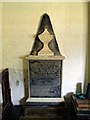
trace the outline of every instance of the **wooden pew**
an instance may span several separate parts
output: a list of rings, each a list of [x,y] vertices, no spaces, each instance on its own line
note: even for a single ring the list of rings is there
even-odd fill
[[[6,69],[1,72],[3,73],[0,73],[0,77],[1,75],[0,80],[2,84],[2,119],[0,120],[19,120],[20,113],[21,111],[21,107],[19,106],[13,105],[11,99],[11,92],[9,80],[9,72],[7,68]]]

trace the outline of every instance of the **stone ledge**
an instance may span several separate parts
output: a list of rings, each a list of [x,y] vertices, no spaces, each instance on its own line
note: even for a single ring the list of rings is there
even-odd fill
[[[26,59],[31,60],[64,60],[65,58],[65,57],[61,55],[59,56],[53,56],[45,55],[41,55],[33,56],[35,55],[30,55],[26,57]]]
[[[61,98],[30,98],[30,97],[25,101],[28,102],[65,102],[64,98],[63,97]]]

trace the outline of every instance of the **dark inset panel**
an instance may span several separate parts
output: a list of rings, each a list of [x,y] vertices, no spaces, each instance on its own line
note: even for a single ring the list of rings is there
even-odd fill
[[[61,97],[61,72],[62,66],[61,68],[62,64],[61,66],[62,61],[48,60],[44,61],[46,60],[42,61],[38,60],[33,60],[35,61],[29,61],[30,69],[30,96],[33,97]]]

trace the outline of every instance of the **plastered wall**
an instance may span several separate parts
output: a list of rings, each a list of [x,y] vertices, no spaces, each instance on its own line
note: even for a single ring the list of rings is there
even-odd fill
[[[0,2],[0,73],[2,69],[2,6]],[[2,115],[1,113],[2,113],[1,103],[2,101],[2,93],[1,82],[1,78],[0,81],[0,120]]]
[[[88,80],[90,84],[90,73],[89,75],[90,71],[90,1],[88,4]]]
[[[2,4],[0,2],[0,70],[1,72],[2,64]]]
[[[25,92],[24,91],[24,84],[28,77],[27,72],[28,66],[27,68],[28,63],[26,59],[25,60],[25,56],[29,54],[34,41],[34,37],[37,31],[37,29],[39,24],[40,18],[43,13],[47,13],[50,17],[52,24],[61,52],[65,57],[63,64],[62,86],[62,96],[63,96],[69,92],[76,92],[76,89],[77,83],[82,83],[82,87],[85,80],[85,75],[86,75],[85,71],[86,57],[86,45],[88,38],[88,31],[87,33],[88,27],[87,28],[88,24],[87,25],[88,17],[87,11],[88,6],[87,3],[51,3],[47,2],[49,3],[3,3],[2,15],[3,21],[3,30],[2,28],[3,33],[2,36],[3,40],[2,42],[3,46],[2,50],[3,55],[2,59],[3,63],[3,68],[9,67],[10,77],[10,84],[12,92],[12,100],[14,104],[19,104],[20,99],[24,97]],[[28,91],[27,85],[25,84],[26,91]]]

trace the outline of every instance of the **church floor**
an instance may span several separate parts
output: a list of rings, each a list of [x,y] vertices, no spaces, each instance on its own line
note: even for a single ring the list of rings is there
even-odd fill
[[[21,115],[19,120],[35,120],[33,119],[42,120],[67,120],[67,112],[65,108],[63,107],[56,107],[58,108],[54,107],[47,107],[45,108],[32,108],[26,109],[25,114],[25,116]]]

